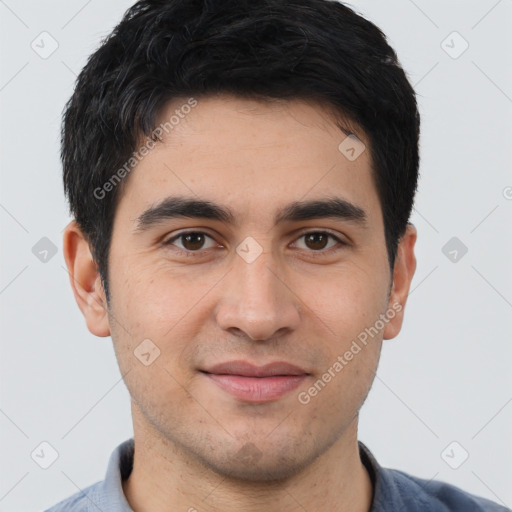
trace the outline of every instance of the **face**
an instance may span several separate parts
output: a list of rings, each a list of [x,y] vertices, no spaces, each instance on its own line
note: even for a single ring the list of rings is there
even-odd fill
[[[356,134],[367,148],[354,160],[338,149],[346,137],[329,113],[317,104],[300,101],[266,103],[226,96],[200,98],[193,108],[179,110],[188,100],[174,101],[160,115],[163,123],[177,110],[188,112],[137,165],[128,177],[116,211],[109,259],[111,306],[107,313],[90,295],[98,292],[99,276],[94,275],[96,286],[82,292],[79,302],[92,332],[100,336],[111,335],[119,365],[132,398],[135,427],[143,430],[219,473],[256,481],[296,474],[355,428],[358,411],[367,396],[376,370],[383,338],[393,338],[400,329],[408,287],[414,271],[414,234],[410,230],[400,245],[395,276],[389,270],[380,203],[372,177],[368,141],[362,132]],[[170,197],[177,198],[156,213],[145,213]],[[307,203],[319,201],[326,204],[307,208]],[[277,361],[280,365],[258,368]],[[198,201],[193,209],[187,200]],[[72,250],[66,256],[69,265]]]

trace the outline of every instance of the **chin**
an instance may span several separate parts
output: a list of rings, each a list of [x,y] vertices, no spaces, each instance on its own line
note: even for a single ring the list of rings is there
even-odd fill
[[[211,470],[223,477],[234,481],[270,483],[271,482],[282,482],[300,473],[308,464],[300,464],[296,461],[288,461],[285,463],[272,458],[264,462],[254,463],[248,463],[237,461],[228,461],[221,464],[212,461],[206,464]]]
[[[211,470],[223,477],[233,480],[248,482],[281,482],[298,474],[316,459],[320,454],[315,453],[308,456],[304,454],[295,446],[290,444],[286,449],[282,444],[279,450],[269,444],[264,447],[248,441],[236,451],[232,451],[232,447],[213,452],[209,451],[207,456],[200,456],[202,463]]]

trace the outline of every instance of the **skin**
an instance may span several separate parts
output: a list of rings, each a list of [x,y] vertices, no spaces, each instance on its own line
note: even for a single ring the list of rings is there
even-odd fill
[[[383,340],[395,337],[401,328],[407,296],[416,265],[414,246],[417,234],[410,224],[400,242],[393,274],[389,270],[380,204],[372,176],[368,139],[361,130],[355,132],[368,148],[354,161],[349,161],[337,148],[346,136],[337,126],[327,107],[299,99],[270,103],[222,95],[199,98],[197,106],[137,166],[128,177],[115,216],[109,263],[110,310],[87,241],[73,220],[64,232],[64,251],[74,295],[92,334],[112,337],[119,366],[131,396],[135,445],[134,470],[122,487],[135,512],[174,510],[221,511],[269,511],[322,510],[367,512],[373,496],[371,482],[359,456],[357,441],[358,414],[374,379]],[[284,359],[312,374],[296,389],[271,402],[252,404],[228,395],[197,370],[233,358],[249,360],[257,364]],[[171,218],[145,232],[135,233],[136,219],[146,208],[170,195],[192,196],[222,204],[234,211],[236,225],[203,218]],[[345,219],[324,218],[273,225],[275,212],[292,201],[322,199],[336,195],[366,211],[366,228]],[[365,329],[396,304],[403,307],[307,405],[298,401],[298,394],[309,389]],[[149,337],[161,353],[148,367],[133,355],[137,346]],[[237,246],[250,235],[264,251],[250,264],[236,253]],[[162,245],[182,231],[191,229],[207,234],[202,248],[177,238],[172,245]],[[303,231],[316,233],[328,230],[348,245],[329,239],[325,249],[307,241]],[[174,99],[161,114],[164,121],[184,102]],[[249,449],[254,454],[249,464],[240,454]],[[189,258],[178,252],[191,247]]]

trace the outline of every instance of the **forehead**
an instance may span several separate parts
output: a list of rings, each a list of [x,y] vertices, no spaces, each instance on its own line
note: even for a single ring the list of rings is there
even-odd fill
[[[169,196],[193,196],[220,204],[227,204],[239,219],[253,216],[275,218],[275,213],[289,204],[300,200],[336,196],[358,205],[371,213],[379,203],[374,184],[367,136],[356,125],[345,120],[338,121],[326,105],[306,100],[266,101],[242,98],[226,95],[176,99],[168,103],[160,113],[156,125],[162,140],[141,159],[127,178],[116,216],[122,211],[139,212]],[[347,134],[356,130],[357,136],[355,143],[356,158],[345,152],[348,144],[354,146],[354,139],[347,138]]]

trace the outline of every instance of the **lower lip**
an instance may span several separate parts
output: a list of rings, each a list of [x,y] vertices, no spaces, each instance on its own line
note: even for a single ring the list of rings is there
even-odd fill
[[[236,375],[215,374],[203,373],[222,389],[239,399],[251,402],[265,402],[277,399],[299,386],[308,376],[305,374],[301,375],[258,377],[248,377]]]

